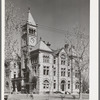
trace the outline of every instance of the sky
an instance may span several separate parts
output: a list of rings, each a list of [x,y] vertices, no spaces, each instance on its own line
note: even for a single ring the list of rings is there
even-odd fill
[[[82,30],[84,30],[85,34],[88,35],[89,33],[89,3],[90,5],[89,0],[5,0],[6,3],[10,1],[14,6],[15,7],[20,9],[20,13],[25,15],[27,17],[28,8],[30,8],[31,12],[32,15],[35,21],[38,25],[38,35],[40,38],[41,36],[44,41],[52,43],[51,44],[51,48],[56,49],[61,47],[65,45],[64,44],[66,40],[65,33],[66,35],[68,31],[72,31],[74,29],[72,28],[78,27]]]

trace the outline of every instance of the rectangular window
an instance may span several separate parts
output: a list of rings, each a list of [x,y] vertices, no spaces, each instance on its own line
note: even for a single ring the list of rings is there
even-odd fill
[[[16,78],[16,74],[14,74],[14,78]]]
[[[56,68],[54,66],[53,73],[54,71],[54,76],[56,76]]]
[[[54,58],[54,64],[56,64],[56,60]]]
[[[70,89],[70,81],[68,81],[68,89]]]
[[[70,69],[68,69],[68,77],[70,77]]]
[[[56,80],[54,80],[54,90],[56,87]]]
[[[62,59],[61,61],[61,65],[65,65],[65,60]]]
[[[36,75],[37,70],[35,65],[34,67],[34,71]]]
[[[55,65],[56,63],[56,57],[54,57],[53,62]]]
[[[49,63],[49,62],[50,59],[48,55],[43,55],[43,62],[45,63]]]
[[[43,75],[49,75],[49,66],[44,66],[43,69]]]
[[[78,70],[75,70],[75,77],[79,77],[79,74]]]
[[[66,72],[66,68],[61,68],[61,76],[65,76]]]
[[[43,69],[43,75],[47,74],[46,73],[46,66],[44,66]]]

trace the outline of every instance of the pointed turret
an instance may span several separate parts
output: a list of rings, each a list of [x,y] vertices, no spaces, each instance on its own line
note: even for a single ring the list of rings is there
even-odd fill
[[[28,17],[27,22],[32,25],[36,26],[36,24],[31,14],[30,9],[29,7],[28,12]]]

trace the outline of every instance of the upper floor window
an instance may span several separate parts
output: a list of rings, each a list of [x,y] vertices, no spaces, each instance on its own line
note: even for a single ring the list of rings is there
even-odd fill
[[[68,77],[70,77],[70,69],[68,69]]]
[[[56,68],[55,67],[53,68],[54,76],[56,76]]]
[[[44,89],[48,89],[49,87],[49,81],[47,80],[46,79],[43,83],[43,87]]]
[[[14,63],[14,68],[16,68],[16,63]]]
[[[43,66],[43,75],[49,75],[49,66]]]
[[[29,34],[35,35],[35,30],[31,28],[29,30]]]
[[[65,54],[61,54],[61,65],[65,65],[66,58]]]
[[[65,76],[66,68],[61,68],[61,76]]]
[[[53,84],[55,90],[56,86],[56,80],[54,80],[54,86]]]
[[[33,64],[34,64],[38,62],[37,58],[35,57],[36,58],[31,58],[32,65]]]
[[[69,67],[71,62],[69,58],[68,60],[68,65]]]
[[[32,66],[33,69],[35,74],[37,73],[37,67],[36,66]]]
[[[70,89],[70,81],[68,81],[68,89]]]
[[[61,61],[61,65],[65,65],[65,60],[62,59]]]
[[[16,78],[16,73],[14,71],[14,78]]]
[[[43,55],[43,62],[45,63],[49,63],[49,62],[50,59],[48,55]]]
[[[79,77],[79,73],[78,70],[75,70],[75,77],[79,78],[77,77]]]
[[[53,63],[56,64],[56,58],[54,57]]]

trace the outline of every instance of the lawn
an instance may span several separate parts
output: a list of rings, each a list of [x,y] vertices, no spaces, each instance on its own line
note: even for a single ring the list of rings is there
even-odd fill
[[[33,94],[33,98],[32,95],[31,97],[29,93],[28,95],[26,94],[11,94],[10,96],[9,94],[8,100],[79,100],[78,97],[79,96],[74,96],[77,97],[73,99],[73,96],[69,95],[57,94],[54,95],[53,93],[52,95],[46,94],[40,94],[42,95],[37,94]],[[89,95],[88,94],[84,94],[83,97],[83,99],[81,100],[89,100]]]

